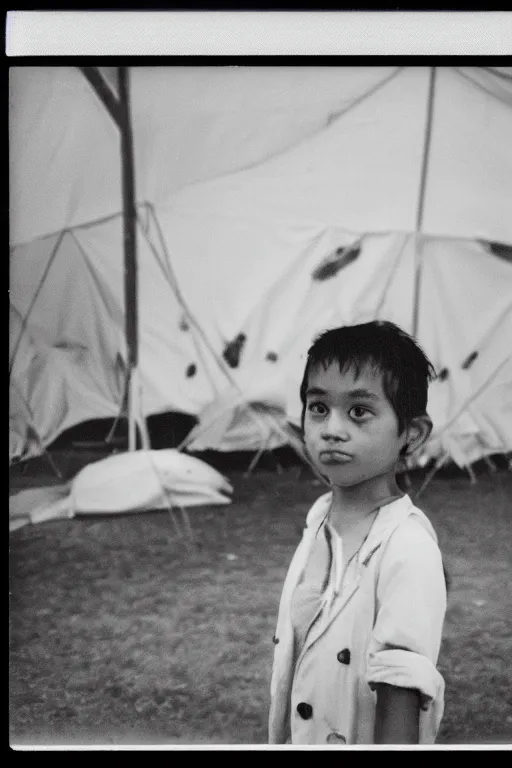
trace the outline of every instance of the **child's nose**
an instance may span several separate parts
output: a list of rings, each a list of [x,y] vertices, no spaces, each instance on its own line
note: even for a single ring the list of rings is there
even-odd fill
[[[346,420],[332,410],[323,425],[322,438],[331,440],[336,439],[344,441],[348,440],[350,436]]]

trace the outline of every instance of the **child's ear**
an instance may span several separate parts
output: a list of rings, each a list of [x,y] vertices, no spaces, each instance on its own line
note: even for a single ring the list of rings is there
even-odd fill
[[[409,457],[422,447],[428,439],[431,433],[433,425],[431,420],[427,414],[414,418],[407,429],[407,434],[404,454]]]

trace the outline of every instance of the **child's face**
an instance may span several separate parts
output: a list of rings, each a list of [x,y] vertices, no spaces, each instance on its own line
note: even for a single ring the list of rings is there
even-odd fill
[[[314,366],[309,373],[304,423],[304,437],[309,454],[322,474],[328,477],[333,485],[348,488],[385,475],[394,478],[400,452],[406,441],[406,434],[399,435],[397,416],[383,389],[381,376],[365,366],[356,379],[353,368],[341,374],[337,362],[325,368],[321,365]]]

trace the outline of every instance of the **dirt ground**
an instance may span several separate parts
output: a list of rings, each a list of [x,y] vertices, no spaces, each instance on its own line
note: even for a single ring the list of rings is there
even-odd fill
[[[189,511],[195,539],[192,547],[176,535],[167,510],[130,515],[90,516],[23,526],[10,534],[10,744],[190,744],[265,744],[272,641],[281,585],[309,506],[322,491],[307,469],[286,465],[281,474],[265,462],[248,479],[238,466],[225,469],[234,487],[233,503],[227,507],[204,507]],[[512,742],[510,556],[512,517],[512,474],[504,464],[493,475],[486,466],[478,467],[476,485],[460,471],[439,472],[417,502],[435,526],[451,580],[447,618],[439,665],[446,682],[446,707],[438,744],[506,744]],[[64,478],[58,479],[43,458],[11,473],[10,494],[27,487],[55,486],[72,477],[81,465],[99,456],[82,451],[53,454]],[[413,494],[422,481],[421,473],[411,476]]]

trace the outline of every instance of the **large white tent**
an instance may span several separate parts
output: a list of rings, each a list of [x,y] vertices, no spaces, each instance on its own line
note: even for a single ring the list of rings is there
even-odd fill
[[[130,81],[137,215],[140,410],[145,417],[172,410],[198,416],[192,447],[228,450],[274,447],[287,439],[278,424],[299,421],[298,387],[305,353],[315,333],[327,327],[379,317],[392,320],[416,334],[442,376],[433,384],[429,406],[436,424],[428,455],[449,456],[463,465],[487,454],[512,451],[512,259],[512,73],[511,68],[182,66],[131,68]],[[120,136],[111,116],[79,67],[25,67],[10,69],[10,226],[11,389],[10,456],[17,459],[41,450],[65,430],[86,420],[117,416],[122,403],[126,361]],[[115,97],[117,85],[115,68],[98,68]]]

